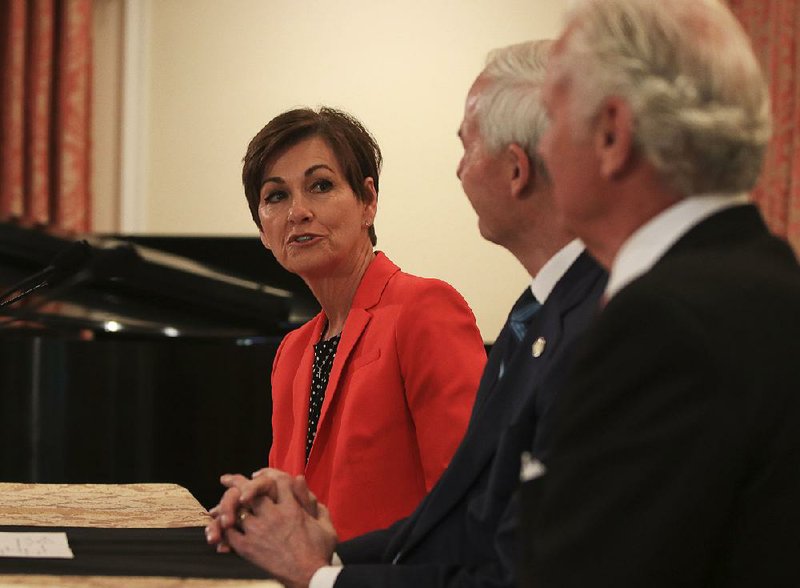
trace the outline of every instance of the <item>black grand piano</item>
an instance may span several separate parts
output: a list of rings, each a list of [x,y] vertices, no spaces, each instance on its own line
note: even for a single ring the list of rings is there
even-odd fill
[[[0,309],[0,481],[52,483],[102,483],[175,482],[188,488],[207,508],[216,503],[222,491],[217,478],[223,472],[250,472],[265,465],[271,440],[269,375],[275,352],[283,334],[318,311],[316,303],[301,280],[281,269],[256,238],[196,237],[139,237],[107,235],[86,237],[96,255],[84,269],[12,307]],[[39,270],[75,241],[0,223],[0,290]]]

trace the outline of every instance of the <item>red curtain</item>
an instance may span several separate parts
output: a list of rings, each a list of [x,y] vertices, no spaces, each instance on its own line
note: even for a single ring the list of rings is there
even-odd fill
[[[0,12],[0,221],[10,221],[64,233],[79,233],[91,230],[90,171],[91,22],[91,0],[1,0]]]
[[[773,136],[767,155],[761,179],[753,194],[772,230],[790,241],[796,252],[800,253],[800,46],[797,36],[800,31],[800,0],[728,0],[728,4],[749,35],[756,53],[765,71],[771,89],[774,123]]]

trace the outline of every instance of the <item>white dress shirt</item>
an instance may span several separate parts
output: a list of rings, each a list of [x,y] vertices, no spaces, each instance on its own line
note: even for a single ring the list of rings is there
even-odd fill
[[[574,239],[555,254],[545,263],[535,277],[532,278],[531,286],[531,290],[536,299],[540,304],[544,304],[554,287],[584,250],[585,247],[581,240]]]
[[[749,199],[745,193],[733,196],[729,194],[707,194],[688,197],[658,214],[639,228],[624,242],[613,261],[604,298],[608,301],[625,286],[649,270],[677,240],[692,228],[708,217],[722,210],[747,203]]]

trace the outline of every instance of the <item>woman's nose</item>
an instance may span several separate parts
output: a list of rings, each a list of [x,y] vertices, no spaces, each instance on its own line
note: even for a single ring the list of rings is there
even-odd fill
[[[306,199],[301,196],[293,198],[289,209],[288,220],[295,223],[303,222],[312,218],[313,213]]]

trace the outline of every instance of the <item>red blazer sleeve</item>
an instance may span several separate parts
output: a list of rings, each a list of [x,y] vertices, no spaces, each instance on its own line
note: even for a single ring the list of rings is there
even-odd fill
[[[435,280],[426,280],[424,287],[415,293],[412,304],[405,305],[398,321],[397,334],[397,346],[409,409],[412,415],[425,478],[426,490],[430,491],[448,464],[465,433],[486,359],[485,349],[472,312],[462,297],[448,284]]]

